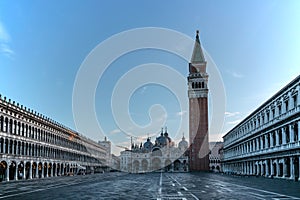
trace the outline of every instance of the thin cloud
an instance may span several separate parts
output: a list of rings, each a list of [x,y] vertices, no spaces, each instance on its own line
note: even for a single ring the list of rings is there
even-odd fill
[[[236,120],[227,122],[227,124],[234,125],[239,123],[240,121],[241,123],[241,119]]]
[[[243,78],[245,76],[240,73],[236,72],[232,72],[232,76],[236,78]]]
[[[110,134],[114,134],[121,133],[121,130],[119,129],[115,129],[111,131],[110,130]]]
[[[244,75],[238,72],[234,71],[228,71],[229,74],[235,78],[243,78],[244,76]]]
[[[225,112],[225,116],[228,117],[232,117],[236,116],[240,114],[240,112]]]
[[[1,22],[0,20],[0,54],[6,55],[6,56],[11,58],[15,53],[14,52],[10,47],[8,43],[11,41],[11,37],[10,36],[4,27],[4,26]]]

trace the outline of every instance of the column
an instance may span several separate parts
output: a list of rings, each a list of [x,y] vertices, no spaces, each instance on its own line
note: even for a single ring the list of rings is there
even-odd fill
[[[35,172],[36,176],[35,178],[39,178],[39,173],[38,175],[39,170],[38,169],[38,165],[39,163],[37,161],[36,168],[36,174]]]
[[[16,167],[14,175],[14,180],[18,180],[18,163],[16,161]]]
[[[41,178],[44,178],[44,162],[42,162],[42,171]]]
[[[18,155],[19,154],[19,150],[18,141],[16,143],[16,150],[15,154]]]
[[[265,134],[265,148],[269,148],[268,139],[269,134]]]
[[[7,149],[7,153],[10,154],[11,153],[10,150],[10,140],[7,140],[7,147],[8,145]]]
[[[270,164],[269,160],[266,160],[266,176],[267,178],[270,174]]]
[[[281,128],[282,132],[282,144],[286,144],[286,132],[284,127]]]
[[[259,150],[259,141],[260,143],[259,138],[258,136],[256,139],[257,146],[256,144],[256,150]]]
[[[49,163],[47,163],[46,168],[46,177],[48,177],[48,169]]]
[[[274,176],[274,169],[272,159],[270,159],[270,166],[271,172],[270,176]]]
[[[276,133],[272,132],[269,134],[270,140],[270,147],[273,147],[274,145],[273,134],[274,134]]]
[[[6,176],[6,181],[9,181],[9,170],[10,162],[7,162]]]
[[[6,154],[5,153],[5,140],[3,140],[2,151],[2,153]]]
[[[290,179],[294,179],[295,177],[295,170],[294,165],[295,161],[295,157],[290,157]]]
[[[29,175],[29,179],[32,179],[32,162],[30,162]]]
[[[26,173],[25,175],[26,169],[26,161],[24,161],[23,166],[23,178],[21,179],[26,179]]]
[[[50,176],[53,177],[53,163],[51,163]]]
[[[279,144],[279,131],[277,130],[275,130],[276,142],[276,146],[280,145]]]
[[[11,154],[15,154],[14,149],[14,140],[12,143],[12,147]]]

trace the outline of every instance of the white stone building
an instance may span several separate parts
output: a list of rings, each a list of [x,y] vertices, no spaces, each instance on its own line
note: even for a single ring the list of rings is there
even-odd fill
[[[224,141],[224,147],[223,172],[253,175],[258,175],[268,177],[278,177],[290,179],[299,179],[300,164],[299,166],[300,152],[300,76],[298,76],[258,108],[231,130],[223,137]]]
[[[147,141],[143,144],[137,145],[132,145],[131,150],[125,150],[120,153],[120,170],[122,171],[134,173],[148,172],[160,170],[177,172],[175,171],[188,172],[188,156],[186,152],[188,146],[188,142],[183,138],[179,143],[177,148],[169,137],[166,129],[163,134],[163,129],[160,136],[156,138],[154,145],[148,137]]]
[[[10,100],[0,96],[0,181],[40,178],[64,175],[74,175],[79,172],[86,173],[91,173],[99,171],[105,166],[106,150],[105,146],[99,144],[72,130],[53,120]]]

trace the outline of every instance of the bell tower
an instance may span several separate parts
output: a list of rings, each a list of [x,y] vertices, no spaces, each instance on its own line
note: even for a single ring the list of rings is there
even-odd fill
[[[209,171],[209,155],[208,132],[208,86],[207,88],[208,80],[208,75],[206,71],[206,63],[202,49],[199,37],[199,31],[196,31],[196,38],[193,51],[191,60],[189,64],[189,74],[187,78],[188,82],[189,113],[189,141],[190,145],[189,152],[189,167],[190,171]]]

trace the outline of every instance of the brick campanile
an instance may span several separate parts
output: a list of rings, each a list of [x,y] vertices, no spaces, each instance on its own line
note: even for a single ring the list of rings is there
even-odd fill
[[[208,132],[208,86],[207,88],[208,80],[208,75],[206,72],[206,63],[203,52],[201,46],[199,36],[199,31],[197,31],[191,62],[189,64],[189,74],[187,78],[188,82],[189,111],[189,141],[190,145],[189,150],[189,167],[190,171],[209,171],[209,155]]]

